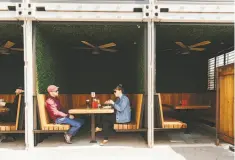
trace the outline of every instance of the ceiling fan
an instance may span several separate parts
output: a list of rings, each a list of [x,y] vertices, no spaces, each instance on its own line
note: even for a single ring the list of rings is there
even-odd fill
[[[176,51],[179,51],[175,54],[190,54],[190,51],[198,51],[200,52],[205,50],[205,48],[194,48],[197,47],[202,46],[212,43],[209,41],[204,41],[193,45],[187,46],[185,45],[181,42],[174,42],[181,47],[180,49],[176,49]],[[172,49],[165,49],[167,50],[162,50],[165,51],[174,50]]]
[[[86,49],[90,50],[88,49],[92,50],[92,54],[100,54],[100,51],[113,52],[113,53],[118,51],[114,49],[108,49],[108,48],[116,46],[116,44],[112,42],[113,43],[110,43],[98,46],[95,46],[86,41],[81,41],[82,43],[90,47],[73,47],[76,49]]]
[[[11,51],[16,51],[23,52],[24,51],[23,48],[11,48],[16,44],[14,42],[8,41],[3,45],[0,45],[0,54],[7,55],[11,54]]]

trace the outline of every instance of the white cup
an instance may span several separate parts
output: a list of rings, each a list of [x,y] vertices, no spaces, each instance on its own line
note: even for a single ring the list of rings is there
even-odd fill
[[[95,97],[95,92],[91,92],[91,97],[95,98],[93,97]]]

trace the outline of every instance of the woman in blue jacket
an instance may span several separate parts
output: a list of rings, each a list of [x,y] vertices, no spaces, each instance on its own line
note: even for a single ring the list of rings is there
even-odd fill
[[[108,138],[112,131],[113,131],[114,123],[127,123],[131,121],[131,111],[129,99],[126,95],[123,94],[124,89],[123,88],[121,84],[119,84],[114,90],[114,94],[117,99],[115,102],[113,100],[109,100],[104,103],[106,104],[110,104],[114,107],[115,111],[115,113],[111,114],[106,114],[101,117],[101,122],[99,127],[96,127],[96,132],[103,131],[104,139],[100,144],[101,145],[103,145],[107,143],[108,142]]]

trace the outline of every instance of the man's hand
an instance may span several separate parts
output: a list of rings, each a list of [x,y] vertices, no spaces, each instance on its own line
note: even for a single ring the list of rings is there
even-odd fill
[[[7,102],[0,102],[0,107],[5,107],[6,103]]]
[[[69,115],[69,116],[70,119],[74,119],[74,116],[73,115]]]

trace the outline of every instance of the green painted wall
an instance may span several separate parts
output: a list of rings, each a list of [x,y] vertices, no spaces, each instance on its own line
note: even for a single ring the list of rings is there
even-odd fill
[[[7,55],[9,56],[2,55],[4,56],[0,56],[0,71],[1,75],[0,82],[0,94],[14,94],[16,87],[20,86],[24,86],[24,66],[23,55]]]
[[[14,94],[16,87],[20,86],[24,86],[24,57],[22,52],[10,52],[13,54],[7,55],[1,55],[0,53],[0,94]],[[18,48],[22,48],[23,46],[23,30],[20,24],[8,22],[9,23],[0,22],[0,46],[3,46],[8,40],[13,42],[16,44],[12,47]]]
[[[202,55],[166,55],[157,55],[156,58],[157,58],[156,63],[156,73],[157,71],[156,80],[156,91],[159,92],[166,92],[170,93],[179,92],[206,92],[207,90],[207,77],[208,63],[207,58],[206,56],[201,54]]]
[[[46,89],[49,84],[54,84],[60,86],[60,93],[72,94],[78,93],[82,94],[89,93],[93,91],[97,93],[111,93],[113,88],[120,83],[124,85],[125,91],[127,93],[142,93],[144,89],[143,64],[143,46],[140,40],[136,40],[137,44],[132,47],[121,48],[118,53],[102,53],[99,55],[92,55],[91,52],[86,50],[82,51],[81,50],[77,51],[72,49],[71,46],[65,44],[67,40],[62,38],[58,40],[58,34],[52,33],[57,29],[55,29],[50,33],[44,31],[43,27],[37,27],[36,34],[36,52],[37,74],[38,89],[40,93],[46,93]],[[75,40],[73,33],[70,38]]]

